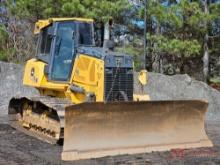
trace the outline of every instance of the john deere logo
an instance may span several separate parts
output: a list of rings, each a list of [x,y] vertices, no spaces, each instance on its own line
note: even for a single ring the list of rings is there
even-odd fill
[[[32,68],[30,74],[30,79],[36,83],[38,82],[38,78],[36,77],[35,76],[35,70],[36,69]]]
[[[32,67],[30,76],[33,77],[35,72],[35,69],[33,68]]]

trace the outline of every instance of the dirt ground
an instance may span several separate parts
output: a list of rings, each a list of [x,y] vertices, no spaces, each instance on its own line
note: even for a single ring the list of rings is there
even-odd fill
[[[149,165],[153,164],[158,165],[198,165],[196,164],[205,165],[220,165],[220,121],[216,121],[208,122],[206,127],[209,136],[214,143],[214,148],[205,148],[186,150],[177,149],[169,152],[155,152],[147,154],[127,155],[118,156],[112,157],[106,157],[98,159],[86,160],[69,162],[65,162],[61,160],[62,146],[56,145],[52,145],[41,141],[32,137],[26,135],[10,127],[7,123],[6,117],[2,117],[0,120],[0,165],[37,165],[42,164],[48,165],[59,164],[66,165],[70,164],[81,165],[103,165],[107,164],[126,165]],[[4,118],[6,120],[1,120]]]

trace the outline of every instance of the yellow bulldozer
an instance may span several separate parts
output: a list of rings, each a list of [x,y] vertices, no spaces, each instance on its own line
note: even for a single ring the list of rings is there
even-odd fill
[[[27,97],[25,96],[12,98],[9,103],[9,109],[8,111],[10,123],[13,127],[30,135],[51,143],[56,143],[64,139],[62,158],[64,160],[76,160],[102,157],[112,155],[129,154],[169,150],[173,148],[185,148],[208,147],[213,145],[206,134],[204,126],[205,114],[207,110],[208,103],[203,100],[192,100],[146,101],[146,96],[135,94],[133,86],[134,76],[133,60],[130,56],[101,48],[95,47],[94,36],[94,22],[92,19],[72,18],[53,18],[46,20],[40,20],[36,23],[34,33],[38,35],[37,50],[36,56],[32,59],[28,60],[25,67],[23,81],[24,85],[36,88],[40,94],[38,97]],[[140,82],[146,83],[146,74],[143,70],[141,74]]]

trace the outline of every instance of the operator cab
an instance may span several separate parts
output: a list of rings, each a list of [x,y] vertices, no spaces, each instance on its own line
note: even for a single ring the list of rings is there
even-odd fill
[[[54,81],[60,81],[67,82],[71,75],[72,68],[76,55],[76,48],[79,46],[95,46],[94,35],[93,21],[89,20],[85,21],[82,19],[62,20],[58,19],[60,20],[55,20],[51,23],[39,30],[38,44],[37,51],[37,59],[41,60],[48,64],[45,68],[45,72],[49,80]],[[35,25],[40,25],[39,23]]]

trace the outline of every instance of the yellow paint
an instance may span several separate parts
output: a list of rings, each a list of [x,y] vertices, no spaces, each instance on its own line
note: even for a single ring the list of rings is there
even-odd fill
[[[34,34],[39,34],[42,28],[43,29],[45,27],[49,26],[51,23],[49,20],[39,20],[39,21],[35,23]]]
[[[29,123],[23,121],[22,126],[26,128],[30,128],[30,127]]]
[[[150,100],[150,96],[145,94],[133,94],[133,100],[136,101],[149,101]]]
[[[94,93],[96,97],[96,101],[103,101],[104,99],[104,62],[103,60],[92,57],[86,55],[80,54],[75,60],[75,61],[70,83],[84,88],[86,92],[93,93]],[[68,90],[66,94],[74,103],[79,103],[85,101],[85,95],[77,93],[72,95],[70,90]]]
[[[143,85],[146,85],[148,81],[148,74],[147,70],[141,70],[139,73],[138,78],[139,82]]]
[[[93,19],[77,18],[49,18],[51,19],[41,20],[37,20],[39,21],[35,23],[34,35],[35,34],[39,34],[41,30],[42,29],[48,26],[54,22],[69,21],[73,21],[88,22],[94,22],[94,20]]]
[[[26,85],[35,87],[38,89],[42,88],[45,89],[49,89],[57,91],[61,91],[63,92],[68,86],[68,84],[66,83],[61,83],[49,82],[47,78],[44,73],[44,68],[46,64],[44,62],[34,59],[30,59],[32,60],[27,61],[25,68],[23,80],[23,84]]]
[[[83,18],[71,17],[73,18],[50,18],[49,20],[53,22],[67,21],[71,21],[71,20],[75,21],[86,22],[92,22],[95,20],[91,19]]]
[[[75,60],[75,61],[71,77],[69,82],[57,82],[49,81],[47,77],[45,76],[44,71],[45,63],[41,61],[34,59],[27,61],[24,74],[23,83],[25,85],[34,87],[39,90],[40,94],[45,95],[53,96],[57,97],[68,98],[74,103],[80,103],[85,101],[87,93],[94,93],[96,96],[96,101],[103,101],[104,95],[104,63],[102,60],[92,57],[85,55],[79,54]],[[78,86],[84,88],[85,94],[72,92],[70,88],[71,83]]]

